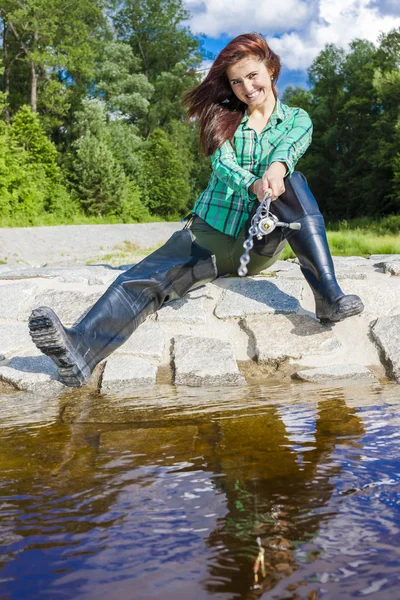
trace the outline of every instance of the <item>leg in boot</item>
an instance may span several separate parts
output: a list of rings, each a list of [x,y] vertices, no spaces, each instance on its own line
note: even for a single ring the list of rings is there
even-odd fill
[[[158,310],[164,303],[183,296],[190,290],[216,278],[217,272],[213,255],[207,250],[194,242],[192,233],[187,229],[174,234],[166,244],[126,272],[119,276],[79,323],[72,328],[64,328],[56,315],[50,308],[41,307],[33,311],[29,320],[30,334],[37,347],[44,353],[52,358],[58,367],[60,379],[65,385],[77,387],[83,385],[87,381],[96,365],[126,341],[136,328],[151,314]]]
[[[344,295],[336,279],[333,263],[326,236],[324,221],[316,201],[309,188],[303,174],[296,172],[291,178],[286,180],[286,192],[270,205],[272,210],[280,220],[288,222],[301,222],[301,229],[297,231],[288,229],[284,230],[284,234],[299,261],[302,271],[314,294],[316,305],[316,316],[322,322],[339,321],[351,316],[361,313],[364,307],[360,298],[355,295]]]

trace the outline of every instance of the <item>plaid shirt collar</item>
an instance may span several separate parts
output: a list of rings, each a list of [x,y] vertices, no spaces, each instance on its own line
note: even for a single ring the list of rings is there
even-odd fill
[[[277,99],[275,106],[267,125],[266,126],[268,129],[283,121],[285,116],[284,110],[282,105],[279,99]],[[240,126],[244,129],[252,129],[246,125],[248,124],[249,116],[246,108],[245,113],[241,121]]]

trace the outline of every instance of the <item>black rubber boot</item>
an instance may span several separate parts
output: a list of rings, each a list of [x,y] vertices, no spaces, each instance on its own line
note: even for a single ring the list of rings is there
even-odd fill
[[[301,222],[301,230],[282,229],[282,234],[287,240],[298,259],[304,276],[313,291],[316,305],[316,316],[322,322],[336,322],[363,312],[364,306],[360,298],[355,295],[345,295],[341,289],[336,279],[333,262],[328,245],[323,217],[316,201],[307,184],[306,178],[300,172],[296,172],[290,177],[285,180],[286,192],[271,204],[271,211],[283,222]],[[255,250],[262,254],[262,248],[259,241],[255,240]]]
[[[148,316],[156,311],[165,303],[183,296],[190,290],[215,279],[218,276],[214,256],[207,250],[194,242],[193,234],[187,228],[176,233],[160,248],[117,278],[79,323],[71,328],[65,328],[51,309],[46,307],[37,308],[32,313],[29,320],[30,335],[37,347],[57,364],[61,382],[68,386],[77,387],[86,383],[96,365],[124,343],[134,331]]]

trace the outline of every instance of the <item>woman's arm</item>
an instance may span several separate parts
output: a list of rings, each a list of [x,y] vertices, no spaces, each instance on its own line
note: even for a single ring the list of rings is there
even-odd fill
[[[249,171],[241,167],[238,163],[236,154],[230,142],[226,141],[223,145],[214,152],[212,156],[212,169],[218,179],[235,191],[248,196],[249,188],[253,183],[259,179],[257,176],[255,176]]]
[[[304,110],[299,108],[294,117],[292,126],[283,139],[274,150],[270,156],[269,160],[270,164],[277,162],[284,163],[287,167],[287,171],[286,175],[290,175],[294,172],[295,165],[310,145],[312,136],[312,123],[310,118]]]
[[[288,132],[284,139],[280,142],[274,150],[269,159],[270,165],[263,176],[263,188],[271,188],[272,192],[272,198],[275,199],[285,191],[284,181],[284,177],[293,173],[296,164],[311,143],[312,129],[312,123],[310,118],[306,112],[301,109],[297,109],[297,113],[294,118],[292,127]]]

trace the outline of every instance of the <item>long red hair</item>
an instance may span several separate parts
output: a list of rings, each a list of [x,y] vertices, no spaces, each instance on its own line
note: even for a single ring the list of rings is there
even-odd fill
[[[210,155],[228,139],[233,139],[234,134],[248,106],[237,98],[231,88],[226,72],[228,67],[249,55],[254,56],[263,61],[272,73],[273,80],[272,85],[273,93],[277,98],[277,91],[275,85],[280,73],[281,65],[279,56],[272,51],[261,34],[248,33],[237,36],[219,53],[207,75],[201,83],[184,96],[184,103],[188,105],[187,119],[196,117],[199,119],[200,141],[200,148],[205,155]]]

